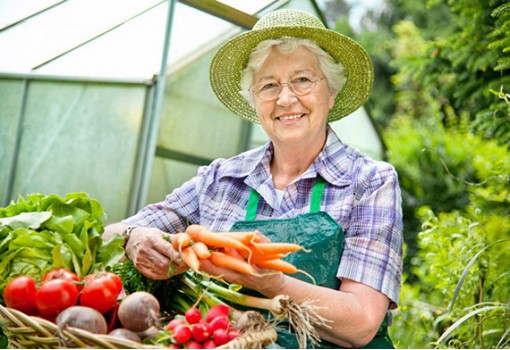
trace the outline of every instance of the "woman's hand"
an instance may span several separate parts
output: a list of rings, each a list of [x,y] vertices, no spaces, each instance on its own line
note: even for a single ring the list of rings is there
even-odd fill
[[[144,227],[137,227],[132,230],[125,248],[126,255],[133,263],[136,268],[146,277],[156,280],[164,280],[174,275],[179,274],[189,269],[182,261],[178,252],[174,250],[170,242],[165,239],[163,235],[169,235],[156,228]]]

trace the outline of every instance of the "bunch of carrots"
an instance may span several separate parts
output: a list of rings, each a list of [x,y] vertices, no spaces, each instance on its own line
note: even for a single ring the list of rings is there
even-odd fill
[[[200,271],[200,259],[209,259],[214,265],[243,273],[252,274],[256,273],[253,265],[262,268],[292,274],[300,271],[292,264],[282,259],[289,254],[305,248],[295,243],[277,242],[260,242],[260,236],[258,231],[244,232],[213,232],[201,225],[191,225],[184,231],[171,236],[171,241],[173,248],[179,251],[183,260],[190,268],[196,272]]]

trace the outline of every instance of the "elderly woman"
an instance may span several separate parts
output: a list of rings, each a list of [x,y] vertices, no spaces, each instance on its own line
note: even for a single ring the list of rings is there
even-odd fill
[[[243,118],[260,123],[270,139],[266,145],[227,159],[218,159],[208,166],[200,168],[196,176],[166,197],[165,201],[145,207],[132,217],[108,227],[106,235],[124,230],[127,235],[126,254],[144,275],[154,279],[165,279],[171,265],[175,274],[185,271],[178,254],[162,236],[162,232],[173,233],[183,231],[191,224],[204,225],[212,231],[228,231],[259,230],[271,241],[296,242],[310,249],[310,253],[297,255],[289,260],[298,267],[310,273],[317,283],[280,273],[248,275],[216,266],[207,260],[201,260],[201,269],[207,273],[254,290],[268,297],[285,294],[297,301],[314,300],[324,318],[331,320],[330,326],[319,329],[322,347],[393,347],[387,335],[387,312],[398,304],[402,258],[402,221],[400,192],[396,173],[392,165],[371,159],[350,146],[343,144],[328,124],[353,112],[365,102],[371,90],[373,79],[372,64],[363,48],[349,38],[325,28],[317,18],[303,11],[279,10],[262,17],[251,31],[238,35],[221,47],[211,63],[211,84],[220,101]],[[291,336],[281,334],[278,341],[280,346],[297,348]]]

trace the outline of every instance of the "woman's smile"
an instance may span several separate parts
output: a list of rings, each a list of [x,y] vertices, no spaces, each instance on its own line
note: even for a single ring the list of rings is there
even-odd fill
[[[277,119],[286,124],[289,124],[286,122],[293,122],[298,120],[305,116],[305,114],[303,113],[296,113],[294,114],[283,114],[276,117],[276,119]]]

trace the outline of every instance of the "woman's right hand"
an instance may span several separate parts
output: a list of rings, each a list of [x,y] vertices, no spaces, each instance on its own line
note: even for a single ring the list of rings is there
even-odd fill
[[[174,250],[170,242],[164,238],[164,235],[170,235],[156,228],[148,227],[137,227],[132,230],[129,238],[126,244],[125,251],[127,256],[133,263],[136,268],[146,277],[156,280],[163,280],[178,274],[185,272],[188,268],[183,262],[178,251]]]

